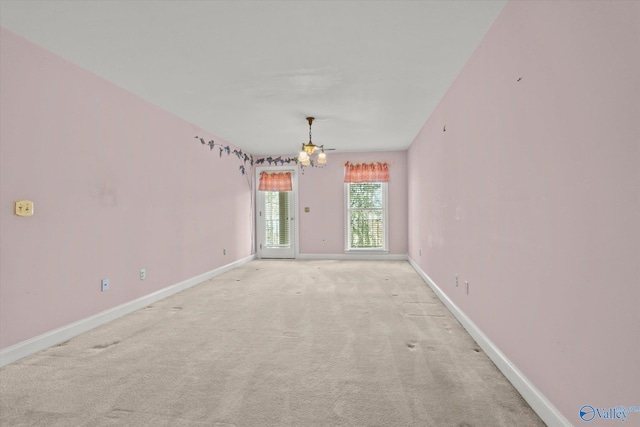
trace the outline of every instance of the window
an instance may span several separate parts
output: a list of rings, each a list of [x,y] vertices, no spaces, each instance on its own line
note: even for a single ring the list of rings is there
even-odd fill
[[[368,251],[387,251],[387,186],[387,182],[369,182],[365,183],[345,183],[345,240],[345,251],[351,251],[363,250]]]
[[[265,247],[269,248],[282,247],[290,247],[290,223],[289,219],[290,203],[289,192],[265,191]]]

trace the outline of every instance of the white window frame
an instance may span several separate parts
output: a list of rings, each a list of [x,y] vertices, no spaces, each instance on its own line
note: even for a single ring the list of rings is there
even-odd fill
[[[350,248],[350,199],[350,187],[351,183],[344,183],[344,249],[345,253],[388,253],[389,230],[388,217],[388,182],[377,182],[383,186],[381,186],[382,192],[382,209],[383,231],[383,244],[381,248]]]

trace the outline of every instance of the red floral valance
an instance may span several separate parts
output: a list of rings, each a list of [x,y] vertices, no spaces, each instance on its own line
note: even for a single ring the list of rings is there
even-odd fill
[[[387,182],[389,181],[389,170],[388,163],[384,162],[362,163],[353,164],[348,161],[345,165],[345,176],[344,183]]]
[[[260,173],[259,190],[262,191],[292,191],[292,183],[291,172],[264,172],[264,171]]]

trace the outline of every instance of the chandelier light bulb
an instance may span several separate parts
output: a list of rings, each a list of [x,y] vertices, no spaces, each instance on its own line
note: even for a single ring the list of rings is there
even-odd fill
[[[323,149],[318,155],[318,156],[317,160],[318,164],[326,164],[327,160],[326,154],[325,153]]]
[[[299,153],[298,160],[302,162],[304,160],[309,158],[308,153],[307,155],[306,151],[303,150]]]

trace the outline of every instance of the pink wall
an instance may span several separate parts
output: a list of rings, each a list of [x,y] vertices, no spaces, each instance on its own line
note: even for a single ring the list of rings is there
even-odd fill
[[[640,282],[640,3],[631,1],[565,2],[512,1],[508,4],[409,149],[409,255],[527,377],[575,426],[583,423],[578,413],[583,404],[601,407],[640,405]],[[470,284],[470,294],[455,285],[455,274]],[[626,424],[640,425],[640,413],[630,414]],[[589,425],[610,425],[611,421],[595,420]]]
[[[300,254],[344,254],[344,165],[346,161],[357,163],[378,161],[390,163],[389,200],[389,254],[407,254],[407,178],[406,173],[407,155],[406,151],[395,151],[391,152],[343,153],[329,152],[327,165],[322,168],[305,167],[304,174],[299,174],[299,188]],[[310,207],[310,213],[304,213],[304,207]]]
[[[251,194],[246,179],[238,171],[236,157],[220,158],[194,139],[195,135],[218,139],[3,29],[0,40],[0,163],[0,348],[6,347],[251,255]],[[13,202],[22,199],[35,201],[35,216],[27,218],[13,216]],[[105,277],[111,279],[111,290],[100,293],[100,280]],[[140,268],[147,268],[147,280],[139,280]]]

